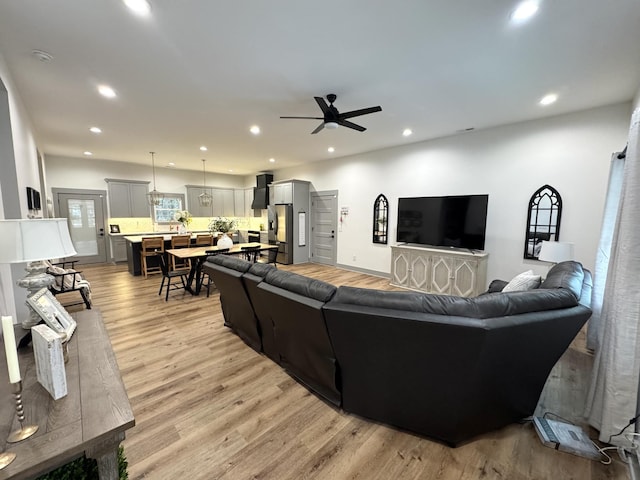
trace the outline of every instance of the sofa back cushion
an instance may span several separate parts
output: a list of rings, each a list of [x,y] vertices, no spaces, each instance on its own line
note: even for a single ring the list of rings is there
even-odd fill
[[[253,264],[245,260],[234,256],[224,255],[215,255],[207,257],[207,262],[222,266],[243,273],[249,270]]]
[[[336,291],[335,286],[325,282],[289,272],[274,269],[266,274],[265,281],[270,284],[288,291],[322,302],[327,302],[332,298]]]
[[[275,269],[277,268],[270,264],[258,263],[253,263],[247,272],[258,277],[265,278],[268,272],[277,270]]]
[[[554,265],[549,271],[546,278],[539,287],[543,289],[566,289],[572,292],[576,299],[579,300],[581,296],[583,284],[585,276],[583,268],[579,262],[571,261],[566,261]]]
[[[545,290],[540,289],[522,292],[490,293],[474,298],[467,298],[443,295],[436,295],[411,292],[381,291],[368,289],[341,286],[334,297],[333,302],[378,308],[463,317],[478,318],[482,319],[514,315],[523,313],[572,307],[578,304],[577,300],[571,292],[565,289]]]

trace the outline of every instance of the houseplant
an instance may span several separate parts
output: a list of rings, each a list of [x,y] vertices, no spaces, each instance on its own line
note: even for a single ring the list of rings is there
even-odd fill
[[[215,235],[217,233],[222,233],[222,236],[218,239],[217,246],[224,248],[229,248],[233,245],[233,241],[227,234],[236,227],[236,220],[223,217],[216,217],[210,221],[208,228],[211,233]]]
[[[187,231],[187,227],[191,222],[192,218],[190,213],[186,210],[177,210],[174,214],[174,220],[181,224],[180,232],[183,233]]]

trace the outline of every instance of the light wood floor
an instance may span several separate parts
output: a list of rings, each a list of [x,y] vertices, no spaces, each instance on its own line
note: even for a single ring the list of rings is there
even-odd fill
[[[157,295],[160,277],[131,277],[124,266],[105,265],[82,268],[92,285],[94,306],[102,311],[135,415],[136,426],[128,432],[124,444],[131,479],[214,479],[219,480],[270,479],[284,480],[319,479],[335,480],[352,479],[502,479],[506,480],[547,479],[627,479],[626,468],[615,455],[613,464],[608,466],[543,447],[530,424],[514,424],[454,449],[415,435],[346,414],[326,404],[290,378],[280,367],[251,349],[225,327],[216,290],[209,298],[184,295],[179,291],[172,292],[168,302]],[[539,407],[539,412],[550,411],[580,424],[592,357],[584,352],[584,339],[581,335],[552,372]],[[337,284],[389,289],[388,280],[318,265],[307,264],[287,269]]]

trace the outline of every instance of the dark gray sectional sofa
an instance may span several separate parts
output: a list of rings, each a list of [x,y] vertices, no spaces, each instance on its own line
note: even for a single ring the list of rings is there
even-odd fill
[[[499,292],[506,282],[493,281],[487,294],[472,298],[333,286],[321,281],[232,257],[216,256],[209,258],[203,267],[218,287],[225,321],[248,345],[275,361],[309,389],[345,411],[421,434],[454,445],[532,415],[550,371],[590,316],[591,274],[576,262],[564,262],[553,267],[539,289],[522,292]]]

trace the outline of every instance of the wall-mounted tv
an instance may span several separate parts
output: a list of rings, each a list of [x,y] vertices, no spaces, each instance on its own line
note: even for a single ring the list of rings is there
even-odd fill
[[[398,206],[397,243],[411,243],[438,246],[456,247],[477,250],[484,250],[488,195],[462,195],[458,196],[424,197],[399,198]]]

